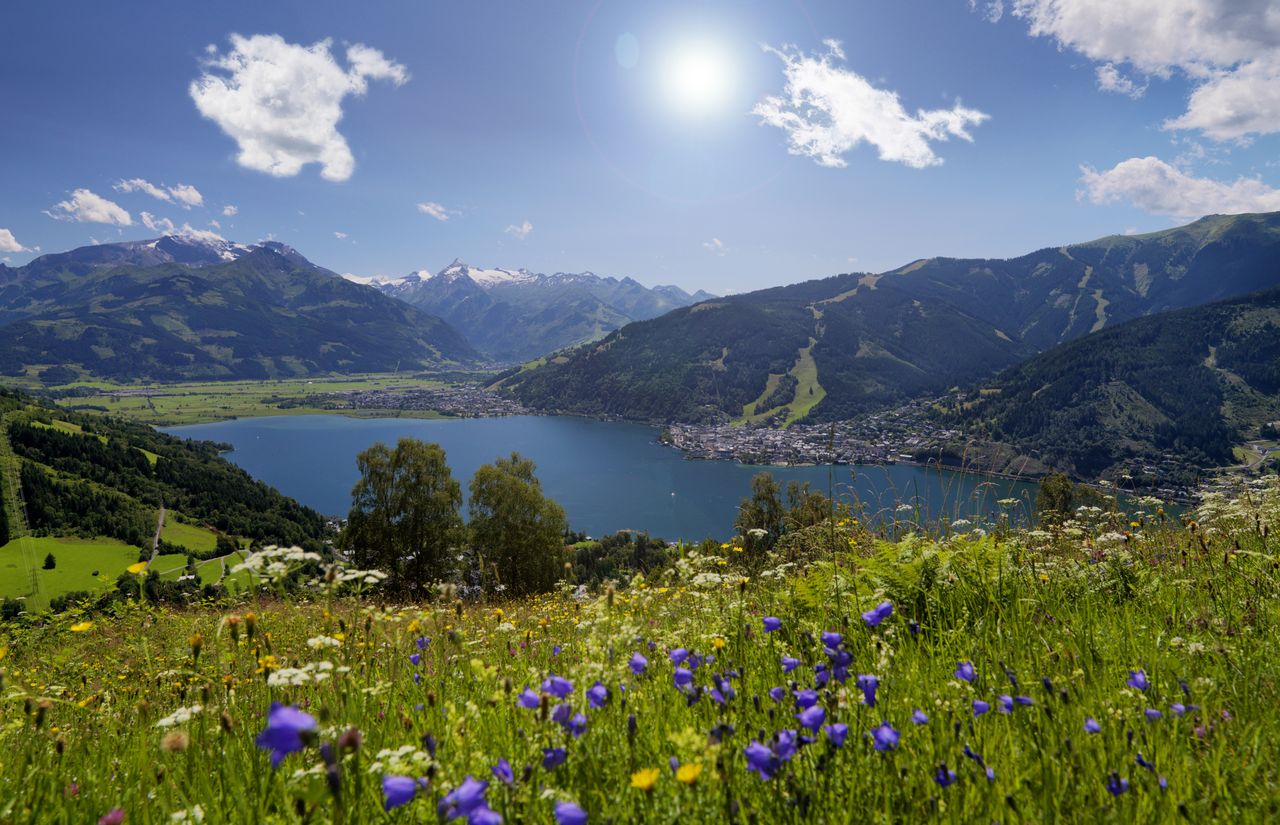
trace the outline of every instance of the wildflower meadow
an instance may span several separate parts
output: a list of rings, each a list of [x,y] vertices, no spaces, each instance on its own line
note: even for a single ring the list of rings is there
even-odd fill
[[[1154,508],[1121,515],[1083,511],[1054,529],[879,533],[848,517],[825,525],[831,549],[749,568],[734,542],[711,553],[687,548],[669,570],[590,591],[566,581],[556,593],[510,601],[463,601],[447,586],[428,604],[381,602],[376,575],[320,567],[312,588],[285,597],[272,581],[316,562],[300,551],[270,550],[246,563],[264,587],[240,601],[179,609],[119,601],[97,614],[70,614],[0,628],[0,823],[287,823],[925,822],[1266,822],[1280,816],[1279,567],[1275,534],[1280,490],[1273,482],[1174,519]]]

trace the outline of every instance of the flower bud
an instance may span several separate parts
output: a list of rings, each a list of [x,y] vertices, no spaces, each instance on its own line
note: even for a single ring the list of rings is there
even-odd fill
[[[347,730],[339,737],[338,742],[339,748],[345,752],[358,752],[362,745],[362,733],[358,728],[352,727]]]

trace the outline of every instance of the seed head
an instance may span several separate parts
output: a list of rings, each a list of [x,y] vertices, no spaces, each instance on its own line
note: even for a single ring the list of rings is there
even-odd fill
[[[53,707],[52,701],[46,698],[39,701],[36,707],[35,718],[34,723],[37,730],[43,727],[47,712]]]
[[[183,752],[188,748],[190,741],[188,734],[184,731],[180,730],[175,730],[168,733],[164,736],[161,742],[161,748],[166,752],[172,753]]]

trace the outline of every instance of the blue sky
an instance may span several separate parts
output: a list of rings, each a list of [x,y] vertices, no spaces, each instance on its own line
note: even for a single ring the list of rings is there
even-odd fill
[[[734,292],[849,271],[878,271],[931,255],[1001,257],[1117,232],[1156,230],[1208,212],[1280,210],[1280,27],[1266,0],[803,0],[338,3],[289,2],[157,3],[14,3],[5,11],[7,40],[0,54],[0,108],[9,115],[0,136],[0,256],[16,266],[37,254],[102,241],[153,237],[163,231],[210,231],[236,241],[282,240],[335,271],[369,275],[439,269],[458,256],[478,265],[629,275],[643,282]]]

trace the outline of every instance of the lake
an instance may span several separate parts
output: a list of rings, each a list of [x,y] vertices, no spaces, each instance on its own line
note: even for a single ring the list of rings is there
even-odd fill
[[[163,429],[176,436],[230,443],[235,449],[225,456],[255,477],[325,514],[345,516],[350,506],[350,492],[357,479],[356,454],[378,441],[393,445],[399,438],[410,437],[441,444],[464,493],[477,467],[515,451],[535,461],[543,490],[565,508],[572,528],[596,536],[630,528],[673,540],[727,539],[731,536],[737,505],[749,492],[751,476],[767,468],[780,482],[805,481],[825,493],[832,480],[838,496],[859,501],[869,510],[890,512],[903,501],[917,506],[930,518],[990,514],[999,499],[1010,497],[1024,501],[1019,513],[1024,519],[1034,501],[1036,485],[910,465],[777,467],[746,466],[729,461],[685,460],[679,451],[659,443],[657,427],[560,416],[527,416],[464,419],[354,418],[332,415],[300,415],[241,419]]]

